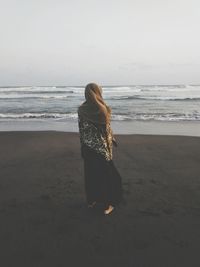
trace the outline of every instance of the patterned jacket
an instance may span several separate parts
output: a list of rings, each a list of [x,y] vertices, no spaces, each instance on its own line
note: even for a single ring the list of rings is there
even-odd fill
[[[78,120],[79,132],[81,147],[81,154],[83,158],[84,156],[82,152],[85,145],[97,153],[101,155],[108,161],[112,160],[113,156],[112,151],[112,146],[113,146],[112,142],[114,138],[110,123],[106,125],[103,125],[91,122],[92,121],[87,120],[78,114]]]

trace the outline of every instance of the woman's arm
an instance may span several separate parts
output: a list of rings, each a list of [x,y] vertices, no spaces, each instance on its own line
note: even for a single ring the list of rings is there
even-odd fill
[[[83,127],[82,122],[80,116],[78,116],[78,126],[79,130],[80,144],[81,153],[81,157],[84,158],[84,155],[83,150],[84,152],[83,147]]]
[[[111,128],[112,140],[112,141],[115,147],[116,146],[117,148],[118,144],[114,136],[113,131]]]

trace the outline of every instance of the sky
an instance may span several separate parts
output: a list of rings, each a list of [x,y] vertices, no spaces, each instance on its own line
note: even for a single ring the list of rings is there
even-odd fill
[[[0,86],[11,85],[84,85],[90,82],[96,82],[102,85],[164,84],[200,84],[200,0],[195,0],[0,0]]]

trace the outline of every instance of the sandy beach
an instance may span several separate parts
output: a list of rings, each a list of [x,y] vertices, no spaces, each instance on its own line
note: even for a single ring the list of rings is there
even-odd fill
[[[161,135],[115,135],[119,146],[113,148],[114,162],[122,177],[124,198],[120,206],[109,216],[94,214],[88,211],[85,200],[83,173],[83,163],[80,153],[79,133],[48,131],[18,131],[16,132],[0,132],[0,266],[5,267],[74,267],[83,266],[108,267],[199,267],[200,219],[200,138],[196,137]]]

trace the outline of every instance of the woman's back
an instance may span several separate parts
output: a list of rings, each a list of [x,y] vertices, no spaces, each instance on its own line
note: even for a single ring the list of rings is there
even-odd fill
[[[91,149],[105,158],[107,161],[112,160],[113,155],[112,152],[112,137],[113,139],[112,130],[110,124],[111,123],[105,124],[100,124],[92,122],[79,115],[78,116],[78,121],[79,129],[82,154],[83,158],[86,153],[84,153],[87,148],[90,150]]]

